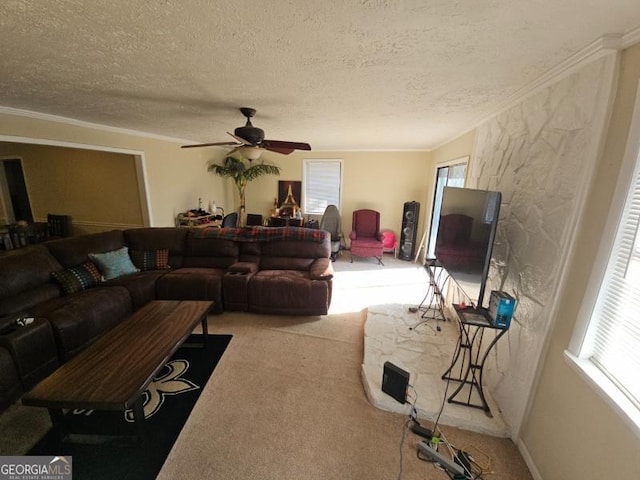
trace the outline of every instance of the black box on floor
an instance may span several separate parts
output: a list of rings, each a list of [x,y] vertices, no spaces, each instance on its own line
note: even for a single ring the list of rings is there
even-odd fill
[[[390,396],[402,404],[406,403],[406,395],[409,382],[409,373],[388,361],[384,363],[382,383],[382,391]]]

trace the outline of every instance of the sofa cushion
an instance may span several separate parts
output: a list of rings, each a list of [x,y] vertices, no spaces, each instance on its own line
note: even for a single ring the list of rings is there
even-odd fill
[[[130,250],[129,255],[134,265],[141,271],[157,270],[170,269],[169,260],[169,249],[159,249],[157,250]]]
[[[150,301],[156,299],[156,285],[157,279],[164,275],[167,270],[155,270],[151,271],[141,272],[131,275],[122,276],[104,283],[101,285],[108,286],[120,286],[124,287],[128,290],[131,297],[132,305],[133,310],[137,310]]]
[[[190,233],[187,237],[183,267],[196,267],[225,269],[239,260],[239,244],[235,241],[216,238],[202,238]]]
[[[187,235],[190,230],[185,228],[165,227],[144,227],[125,230],[124,235],[126,243],[131,251],[145,251],[168,250],[168,264],[173,268],[178,268],[182,267],[182,263]]]
[[[308,269],[313,260],[320,258],[330,258],[331,253],[330,234],[327,232],[321,231],[324,235],[324,240],[321,242],[286,240],[277,240],[266,242],[262,242],[261,250],[260,269]]]
[[[101,253],[116,250],[125,246],[124,235],[122,231],[117,230],[52,240],[44,244],[65,269],[82,263],[89,258],[89,253]]]
[[[156,299],[163,300],[210,300],[214,302],[213,312],[222,312],[222,279],[225,273],[225,269],[209,268],[185,268],[170,270],[156,280]]]
[[[134,264],[133,264],[129,255],[127,246],[116,250],[101,253],[89,253],[89,257],[98,267],[105,281],[120,277],[126,275],[134,273],[138,271]]]
[[[52,272],[53,278],[58,282],[65,293],[70,294],[76,293],[96,285],[101,281],[101,273],[93,262],[89,260],[80,265],[56,272]]]
[[[12,356],[8,350],[0,346],[0,413],[4,410],[16,400],[23,392],[22,384],[19,378]]]
[[[248,293],[249,311],[257,313],[296,315],[327,315],[330,301],[330,282],[323,280],[311,280],[309,272],[294,270],[263,270],[254,274],[249,281]]]
[[[35,245],[5,252],[0,255],[0,315],[18,312],[30,312],[33,306],[62,295],[62,291],[52,278],[52,272],[62,270],[62,266],[43,245]]]
[[[65,297],[65,302],[45,315],[52,325],[60,359],[66,361],[95,340],[100,335],[112,328],[130,315],[132,311],[132,305],[131,298],[126,288],[117,286],[109,287],[96,287]]]

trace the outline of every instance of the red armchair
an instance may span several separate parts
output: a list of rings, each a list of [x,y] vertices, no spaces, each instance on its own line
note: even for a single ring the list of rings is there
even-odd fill
[[[377,211],[366,209],[353,211],[352,222],[352,230],[349,235],[351,242],[351,262],[353,262],[353,255],[364,257],[375,257],[381,265],[385,266],[381,260],[384,248],[383,239],[383,235],[380,231],[380,215]]]

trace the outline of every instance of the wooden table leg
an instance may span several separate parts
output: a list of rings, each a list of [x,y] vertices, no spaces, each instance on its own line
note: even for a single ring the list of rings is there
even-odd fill
[[[143,395],[139,395],[133,406],[133,410],[134,422],[136,428],[138,439],[140,444],[144,444],[146,440],[146,424],[143,405],[144,401]]]
[[[57,434],[61,443],[65,442],[67,438],[68,434],[66,427],[64,415],[63,410],[59,408],[49,408],[48,410],[53,427]]]
[[[202,323],[203,343],[203,348],[206,348],[207,344],[208,330],[208,325],[207,321],[209,315],[205,314],[202,319],[201,323]]]

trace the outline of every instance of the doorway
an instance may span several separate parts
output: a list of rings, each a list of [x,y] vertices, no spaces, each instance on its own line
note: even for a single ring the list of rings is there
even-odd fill
[[[2,161],[2,173],[4,178],[1,187],[5,187],[7,191],[3,193],[2,198],[4,205],[5,215],[7,223],[13,223],[17,221],[23,220],[30,223],[33,222],[33,215],[26,186],[21,159],[6,159]]]

